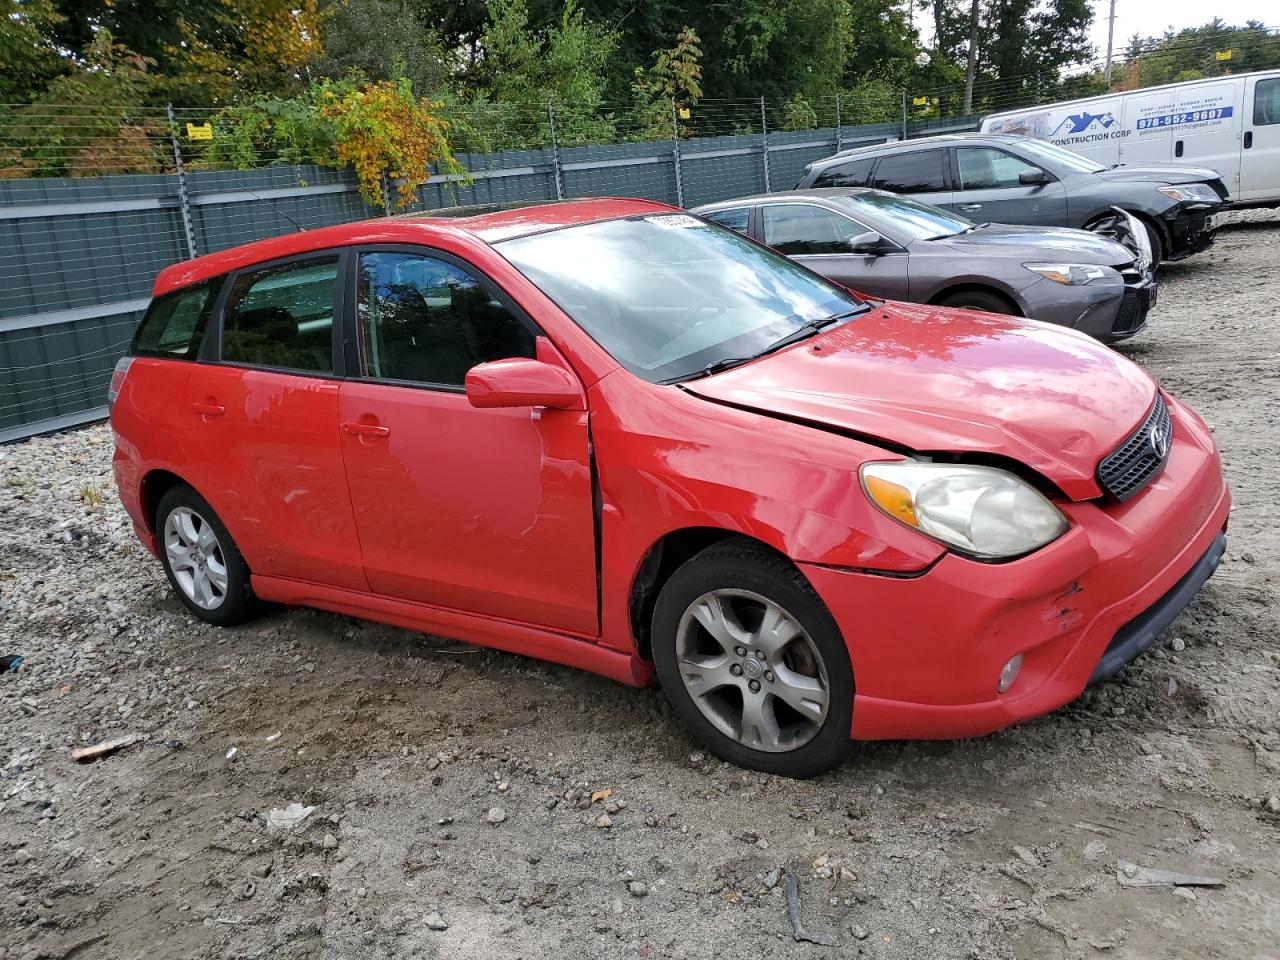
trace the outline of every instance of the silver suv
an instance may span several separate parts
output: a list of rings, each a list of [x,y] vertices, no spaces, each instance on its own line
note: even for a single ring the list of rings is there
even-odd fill
[[[869,186],[910,196],[979,221],[1040,226],[1061,226],[1108,231],[1116,206],[1133,214],[1148,228],[1154,263],[1180,259],[1205,249],[1213,242],[1217,213],[1225,207],[1228,194],[1216,170],[1179,164],[1124,165],[1108,168],[1088,158],[1042,140],[1008,134],[953,134],[848,150],[809,165],[797,188]]]

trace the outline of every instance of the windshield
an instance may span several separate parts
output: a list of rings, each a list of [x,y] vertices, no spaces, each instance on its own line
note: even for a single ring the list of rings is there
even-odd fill
[[[754,357],[799,331],[862,306],[856,297],[796,264],[727,229],[686,214],[674,212],[585,224],[499,242],[495,247],[628,370],[652,382],[665,382],[700,374],[716,362]]]
[[[1079,154],[1046,141],[1029,139],[1020,142],[1019,146],[1034,157],[1050,163],[1054,163],[1073,172],[1096,173],[1107,168]]]
[[[860,214],[869,219],[882,219],[913,240],[937,239],[958,234],[974,227],[974,222],[940,208],[887,192],[874,190],[841,197],[840,201],[855,217]]]

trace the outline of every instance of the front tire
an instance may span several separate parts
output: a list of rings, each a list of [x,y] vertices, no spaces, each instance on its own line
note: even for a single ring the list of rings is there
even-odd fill
[[[804,778],[824,773],[839,764],[849,752],[854,682],[846,644],[829,612],[803,575],[786,559],[758,545],[735,540],[714,544],[681,565],[662,587],[653,616],[653,654],[656,670],[677,717],[706,749],[733,764],[782,776]]]
[[[155,521],[160,558],[171,585],[184,606],[199,619],[216,626],[228,626],[241,621],[251,613],[254,601],[248,568],[229,533],[209,504],[190,487],[178,486],[166,491],[158,504]]]

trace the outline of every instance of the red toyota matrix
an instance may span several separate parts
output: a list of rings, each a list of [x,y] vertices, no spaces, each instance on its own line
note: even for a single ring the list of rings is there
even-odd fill
[[[311,606],[570,664],[637,686],[658,678],[688,731],[717,755],[747,767],[793,776],[815,775],[840,761],[851,739],[963,737],[985,733],[1061,706],[1147,649],[1214,571],[1224,551],[1229,497],[1212,437],[1201,419],[1123,357],[1072,331],[1014,317],[868,300],[731,231],[655,202],[604,199],[361,223],[284,236],[176,265],[160,273],[151,305],[112,381],[115,472],[123,505],[191,613],[218,626],[245,618],[256,600]]]

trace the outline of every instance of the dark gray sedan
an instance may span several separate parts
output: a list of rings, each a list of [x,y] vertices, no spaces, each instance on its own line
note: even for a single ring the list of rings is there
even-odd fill
[[[1148,230],[1154,263],[1183,258],[1204,249],[1213,242],[1218,212],[1225,208],[1228,194],[1217,170],[1174,163],[1106,166],[1054,144],[1025,136],[1002,134],[951,134],[848,150],[809,165],[797,188],[869,186],[905,195],[981,220],[1016,224],[1106,229],[1117,206],[1136,216]]]
[[[871,296],[1021,315],[1077,329],[1107,343],[1129,338],[1143,328],[1156,296],[1145,233],[1136,221],[1130,220],[1133,248],[1091,232],[1064,228],[980,224],[945,210],[879,190],[830,188],[769,194],[701,206],[691,211],[754,238],[829,278]]]

